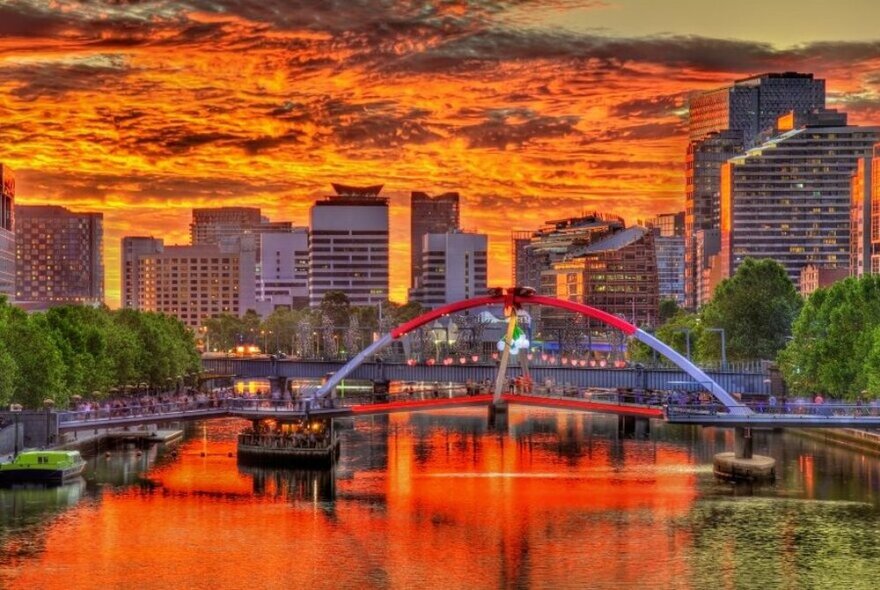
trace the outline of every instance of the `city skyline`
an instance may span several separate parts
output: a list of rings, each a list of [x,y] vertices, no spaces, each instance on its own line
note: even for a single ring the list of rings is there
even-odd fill
[[[390,203],[392,299],[404,300],[409,282],[409,192],[461,193],[461,227],[489,234],[489,284],[509,283],[511,229],[535,229],[547,221],[595,210],[621,215],[628,221],[684,209],[687,94],[767,71],[804,71],[826,80],[829,107],[848,112],[850,123],[866,125],[880,120],[880,48],[865,27],[880,10],[869,3],[854,4],[817,30],[807,5],[781,2],[771,7],[741,7],[755,24],[727,20],[721,30],[692,2],[679,2],[665,14],[638,2],[448,3],[421,10],[413,6],[371,9],[364,4],[276,12],[270,3],[203,2],[88,5],[61,1],[62,11],[24,0],[0,6],[0,114],[0,160],[16,171],[19,204],[57,204],[79,211],[104,211],[107,304],[118,306],[121,236],[152,234],[170,243],[187,243],[192,207],[259,206],[268,217],[307,226],[309,209],[334,181],[359,185],[384,184]],[[778,31],[767,25],[787,6],[789,19]]]

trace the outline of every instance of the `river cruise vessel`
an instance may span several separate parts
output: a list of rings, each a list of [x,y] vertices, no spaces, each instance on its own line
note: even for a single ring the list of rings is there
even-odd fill
[[[26,451],[17,455],[11,462],[0,464],[0,485],[6,485],[18,483],[39,483],[58,484],[81,475],[86,464],[78,451]]]

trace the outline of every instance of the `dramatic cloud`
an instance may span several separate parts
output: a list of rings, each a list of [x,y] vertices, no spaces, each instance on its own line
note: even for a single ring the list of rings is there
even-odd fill
[[[510,229],[532,229],[547,219],[596,210],[620,214],[629,221],[683,208],[683,157],[686,145],[685,116],[688,94],[755,73],[774,70],[810,71],[827,79],[830,105],[848,111],[853,123],[880,122],[880,41],[822,42],[781,49],[769,43],[677,35],[634,37],[598,30],[580,33],[535,24],[548,14],[607,9],[609,3],[590,0],[403,0],[142,0],[8,0],[0,4],[0,160],[19,171],[19,196],[22,203],[49,202],[105,211],[107,292],[118,293],[118,238],[134,231],[184,240],[192,206],[253,204],[274,218],[306,224],[311,202],[328,191],[330,181],[384,185],[391,198],[394,260],[408,260],[408,192],[460,191],[464,226],[490,233],[491,282],[508,282]],[[392,270],[393,293],[403,298],[409,268],[396,264]]]

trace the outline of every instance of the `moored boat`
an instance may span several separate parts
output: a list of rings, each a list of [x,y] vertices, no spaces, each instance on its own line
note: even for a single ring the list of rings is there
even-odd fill
[[[19,483],[40,483],[59,484],[66,480],[77,477],[82,474],[86,464],[78,451],[26,451],[17,455],[11,462],[0,464],[0,485],[5,485]]]

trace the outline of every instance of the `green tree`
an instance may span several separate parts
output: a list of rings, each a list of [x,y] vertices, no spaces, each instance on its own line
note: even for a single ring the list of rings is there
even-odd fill
[[[691,358],[696,358],[700,355],[696,345],[700,341],[703,326],[698,314],[680,310],[656,330],[655,335],[658,339],[667,344],[684,356],[690,352]],[[638,362],[646,362],[654,358],[654,352],[647,346],[635,340],[630,340],[629,351],[631,359]]]
[[[680,311],[680,307],[676,299],[672,298],[664,298],[660,300],[659,307],[658,320],[661,325],[668,321],[672,318]]]
[[[798,394],[824,393],[836,397],[854,399],[866,388],[875,397],[880,396],[877,361],[880,361],[878,345],[880,322],[880,276],[866,275],[858,279],[849,278],[812,293],[794,324],[792,341],[779,355],[780,366],[790,390]]]
[[[334,328],[339,329],[347,327],[351,310],[350,302],[347,296],[343,291],[327,291],[323,297],[320,306],[320,310],[324,318],[328,318],[331,324]]]
[[[802,301],[782,266],[771,259],[758,260],[746,259],[733,276],[721,282],[716,289],[713,298],[700,312],[700,318],[703,329],[698,342],[699,357],[704,360],[721,359],[721,340],[718,333],[712,332],[712,328],[725,330],[727,349],[727,358],[731,360],[773,359],[785,345],[791,333],[791,326],[801,307]]]
[[[65,368],[62,357],[51,334],[51,330],[44,313],[29,315],[18,309],[12,308],[5,310],[6,317],[0,324],[0,341],[6,342],[6,350],[14,362],[17,368],[12,397],[12,401],[30,408],[41,408],[44,399],[51,399],[60,406],[67,403],[69,393],[64,381]]]

